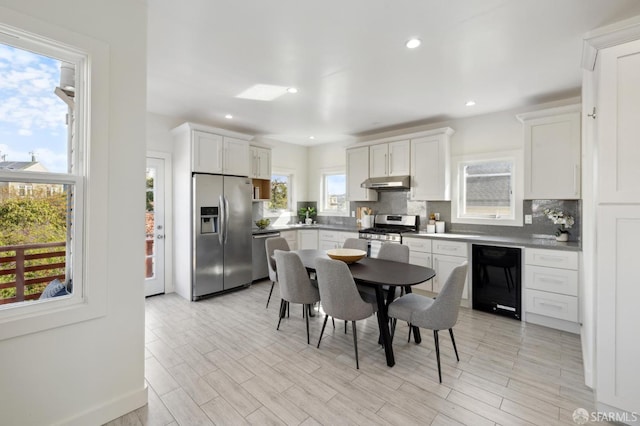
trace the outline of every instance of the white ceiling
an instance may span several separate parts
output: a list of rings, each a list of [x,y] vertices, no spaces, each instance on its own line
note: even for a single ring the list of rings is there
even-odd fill
[[[148,0],[148,108],[151,112],[294,143],[309,144],[347,140],[374,131],[506,110],[580,94],[582,37],[589,30],[640,14],[640,0],[295,0]],[[235,98],[254,83],[298,87],[298,94],[286,94],[270,102]],[[414,36],[421,38],[424,43],[413,51],[403,46],[407,39]],[[470,98],[478,103],[473,108],[464,105]],[[223,118],[232,113],[233,120]]]

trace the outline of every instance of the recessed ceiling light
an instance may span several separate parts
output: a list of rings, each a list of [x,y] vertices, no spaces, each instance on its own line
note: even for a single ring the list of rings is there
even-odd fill
[[[421,40],[417,38],[412,38],[406,42],[406,47],[410,49],[412,49],[416,48],[421,45]]]
[[[225,117],[227,119],[231,119],[234,117],[230,114],[226,114]]]
[[[465,106],[471,107],[469,106],[475,106],[476,104],[476,102],[472,100],[466,101]]]
[[[314,140],[315,138],[315,136],[309,136],[309,139]]]
[[[287,87],[287,92],[293,94],[294,94],[298,92],[298,89],[294,87],[289,87],[288,89]]]

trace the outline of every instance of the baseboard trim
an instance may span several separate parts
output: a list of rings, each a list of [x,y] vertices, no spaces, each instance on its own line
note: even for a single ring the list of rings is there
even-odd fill
[[[148,400],[147,385],[145,384],[143,388],[136,390],[100,405],[68,418],[56,424],[60,425],[71,426],[101,425],[122,416],[147,404]]]

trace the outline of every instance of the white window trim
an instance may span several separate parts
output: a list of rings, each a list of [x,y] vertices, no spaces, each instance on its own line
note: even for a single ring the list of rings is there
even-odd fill
[[[289,209],[284,210],[272,210],[268,208],[269,201],[263,202],[263,217],[278,220],[278,224],[284,224],[289,222],[292,217],[297,217],[297,214],[295,210],[296,201],[294,197],[295,176],[294,169],[279,168],[277,169],[272,169],[271,175],[284,175],[289,176],[288,198],[289,200]]]
[[[38,53],[49,55],[76,65],[76,101],[75,132],[77,140],[72,161],[74,166],[74,174],[40,174],[33,172],[8,172],[2,176],[14,180],[22,177],[31,181],[44,180],[75,184],[75,211],[73,273],[73,295],[34,303],[10,305],[0,311],[0,340],[7,339],[105,316],[107,311],[107,279],[110,275],[107,266],[107,213],[109,209],[107,204],[108,182],[108,152],[109,64],[109,50],[106,44],[5,8],[0,7],[0,42],[31,51],[36,45]],[[85,181],[90,169],[91,173],[90,183]],[[90,91],[87,82],[91,82]]]
[[[451,207],[452,211],[451,222],[456,223],[506,226],[523,226],[523,206],[524,181],[523,152],[518,150],[487,153],[471,154],[452,158],[452,167],[453,178]],[[512,171],[514,207],[514,218],[497,218],[493,217],[481,218],[476,218],[462,217],[459,215],[460,203],[460,190],[462,177],[460,173],[461,165],[474,162],[489,161],[492,160],[498,161],[503,160],[513,161],[514,166]]]
[[[349,202],[347,197],[347,206],[345,212],[339,212],[327,210],[323,210],[324,206],[324,199],[325,193],[324,189],[325,177],[327,175],[344,174],[346,177],[346,171],[345,167],[331,167],[327,168],[320,169],[320,184],[318,205],[317,214],[319,216],[338,216],[349,217]],[[345,191],[346,189],[346,183],[345,185]]]

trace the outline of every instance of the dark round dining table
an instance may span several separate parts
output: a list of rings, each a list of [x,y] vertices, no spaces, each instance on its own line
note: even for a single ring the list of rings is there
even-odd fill
[[[396,287],[404,287],[406,292],[411,293],[411,286],[430,280],[436,275],[434,269],[421,266],[369,257],[366,257],[356,262],[348,265],[355,282],[375,288],[378,311],[378,324],[388,366],[392,367],[395,363],[387,313],[387,306],[393,301]],[[307,249],[303,250],[295,250],[307,270],[315,272],[315,260],[319,257],[329,258],[325,250]],[[413,331],[416,343],[420,343],[421,339],[418,328],[414,326]],[[387,297],[385,301],[383,286],[388,286]]]

